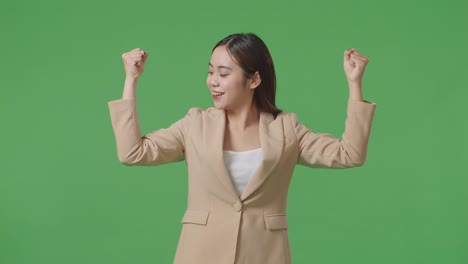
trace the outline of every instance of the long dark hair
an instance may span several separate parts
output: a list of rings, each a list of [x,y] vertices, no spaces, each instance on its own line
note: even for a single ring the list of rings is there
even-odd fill
[[[212,52],[219,46],[227,45],[226,46],[228,53],[236,59],[244,74],[244,81],[253,76],[253,75],[257,70],[261,78],[261,84],[254,90],[253,103],[255,103],[259,111],[269,112],[273,114],[276,119],[277,114],[283,111],[275,106],[276,85],[276,78],[274,66],[272,58],[268,49],[264,42],[254,33],[236,33],[228,36],[218,42],[212,50]]]

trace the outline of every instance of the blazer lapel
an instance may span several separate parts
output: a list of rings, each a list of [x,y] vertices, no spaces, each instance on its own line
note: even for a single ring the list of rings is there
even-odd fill
[[[284,137],[283,122],[273,122],[273,114],[266,112],[260,112],[259,133],[260,143],[262,150],[263,157],[261,162],[242,193],[240,197],[241,201],[245,200],[253,194],[268,178],[272,173],[279,161],[283,151]]]
[[[224,110],[220,110],[212,107],[212,111],[206,120],[204,120],[203,135],[203,146],[206,146],[207,154],[209,158],[211,167],[218,180],[223,184],[226,189],[228,194],[235,197],[237,201],[239,198],[230,178],[230,176],[224,163],[223,154],[223,148],[225,127],[226,123],[225,116],[226,114]]]
[[[205,120],[204,129],[204,146],[207,146],[208,155],[211,161],[211,165],[215,175],[222,183],[226,188],[229,193],[242,201],[246,200],[249,197],[264,183],[271,174],[279,161],[283,150],[284,139],[282,122],[273,122],[273,115],[268,112],[260,112],[259,131],[259,137],[263,155],[262,160],[258,167],[255,171],[241,195],[239,196],[235,188],[230,175],[225,165],[223,155],[223,147],[226,122],[226,111],[213,108],[213,111],[209,118]]]

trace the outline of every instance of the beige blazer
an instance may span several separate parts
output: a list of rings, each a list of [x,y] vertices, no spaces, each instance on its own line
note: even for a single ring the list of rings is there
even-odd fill
[[[313,132],[298,122],[297,114],[285,112],[281,113],[275,118],[268,112],[260,112],[259,135],[264,158],[241,195],[237,194],[223,159],[223,146],[226,118],[225,111],[212,107],[205,109],[194,107],[190,108],[185,116],[169,126],[141,136],[136,99],[121,99],[108,102],[119,162],[129,166],[155,166],[185,160],[188,170],[188,196],[187,207],[181,219],[181,230],[173,264],[291,264],[291,253],[288,232],[288,224],[286,212],[288,188],[296,164],[312,167],[347,168],[363,165],[366,159],[367,149],[376,104],[368,101],[348,101],[345,129],[341,139],[334,138],[331,134]]]

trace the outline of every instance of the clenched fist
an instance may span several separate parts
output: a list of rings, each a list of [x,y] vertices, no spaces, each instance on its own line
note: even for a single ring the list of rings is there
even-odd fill
[[[146,60],[148,56],[148,53],[139,48],[137,48],[122,54],[122,58],[124,65],[126,73],[126,77],[128,78],[132,78],[136,79],[141,75],[144,70]]]
[[[349,49],[344,51],[344,69],[348,82],[356,82],[361,83],[365,68],[368,62],[368,58],[365,56],[361,54],[356,50],[353,48]]]

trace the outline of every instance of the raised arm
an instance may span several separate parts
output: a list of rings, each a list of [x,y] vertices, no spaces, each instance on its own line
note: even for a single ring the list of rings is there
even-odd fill
[[[342,136],[342,139],[338,139],[327,133],[315,133],[298,122],[296,114],[291,114],[291,121],[298,140],[299,148],[299,153],[297,163],[303,165],[310,167],[337,168],[346,168],[360,166],[364,165],[367,155],[367,149],[372,123],[376,108],[376,104],[362,99],[362,80],[366,66],[368,62],[368,58],[353,48],[344,51],[344,69],[349,86],[349,95],[347,109],[347,118],[345,124],[345,130]]]
[[[367,149],[374,113],[376,108],[376,104],[368,101],[362,101],[348,100],[347,117],[345,124],[345,130],[342,135],[342,139],[338,139],[327,133],[316,133],[309,129],[299,122],[296,114],[291,113],[291,122],[297,137],[299,148],[299,153],[297,163],[304,166],[322,168],[346,168],[360,166],[364,164],[367,154]]]
[[[144,69],[148,53],[138,48],[122,54],[126,75],[125,84],[122,99],[109,101],[108,105],[115,137],[118,157],[121,163],[131,166],[138,165],[142,166],[159,165],[184,160],[185,142],[185,137],[188,132],[189,123],[192,116],[196,110],[192,108],[188,111],[184,118],[180,119],[169,127],[153,131],[142,136],[141,134],[137,106],[136,92],[137,82]]]

